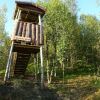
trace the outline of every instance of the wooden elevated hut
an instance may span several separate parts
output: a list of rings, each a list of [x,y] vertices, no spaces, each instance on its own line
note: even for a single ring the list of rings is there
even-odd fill
[[[42,24],[43,20],[42,20],[45,13],[45,9],[43,7],[37,6],[37,5],[33,3],[25,2],[16,1],[16,8],[14,14],[14,29],[12,33],[11,40],[12,42],[10,51],[5,75],[4,80],[5,82],[8,78],[9,79],[10,70],[11,62],[14,61],[14,67],[13,65],[14,72],[14,76],[23,75],[25,74],[25,72],[29,59],[31,55],[31,54],[35,54],[40,52],[41,66],[41,80],[43,83],[43,59],[42,48],[44,43],[43,32]],[[16,53],[16,57],[12,56],[12,53],[13,55],[15,51]],[[14,60],[12,59],[17,58]]]

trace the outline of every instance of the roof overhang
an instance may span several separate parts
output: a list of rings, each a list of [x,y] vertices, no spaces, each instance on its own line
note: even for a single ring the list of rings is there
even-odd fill
[[[27,11],[34,12],[37,14],[41,14],[43,16],[45,13],[46,11],[47,10],[42,7],[34,3],[29,2],[15,1],[16,5],[16,8],[14,14],[14,20],[16,16],[16,14],[18,10],[19,9]]]

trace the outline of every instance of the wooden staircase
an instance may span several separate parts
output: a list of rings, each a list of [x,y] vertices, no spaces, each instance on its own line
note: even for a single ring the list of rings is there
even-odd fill
[[[14,68],[14,76],[24,75],[26,70],[26,68],[28,64],[29,60],[31,56],[31,54],[27,53],[28,54],[22,53],[17,53],[17,57],[15,61]]]

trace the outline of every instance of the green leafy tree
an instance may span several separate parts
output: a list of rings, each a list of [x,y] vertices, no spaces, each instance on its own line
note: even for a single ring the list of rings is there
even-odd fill
[[[6,8],[7,7],[3,6],[1,7],[0,8],[0,69],[4,69],[6,66],[8,56],[9,46],[10,43],[9,38],[7,35],[6,31],[5,30],[6,16]]]

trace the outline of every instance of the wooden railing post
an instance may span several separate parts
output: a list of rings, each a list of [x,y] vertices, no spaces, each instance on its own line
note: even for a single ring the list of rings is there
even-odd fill
[[[44,74],[43,61],[43,47],[41,45],[40,50],[40,55],[41,67],[41,88],[45,87],[44,86]]]
[[[40,31],[40,45],[44,43],[42,43],[42,37],[43,39],[42,35],[43,37],[42,28],[42,22],[41,15],[39,15],[39,19]]]

